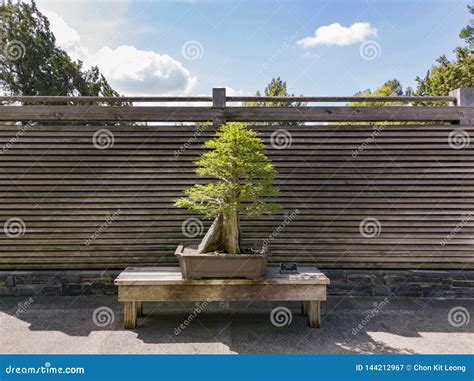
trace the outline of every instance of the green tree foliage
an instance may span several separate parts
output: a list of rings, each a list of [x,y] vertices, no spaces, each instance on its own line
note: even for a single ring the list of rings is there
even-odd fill
[[[449,92],[458,88],[474,87],[474,53],[473,49],[474,41],[474,29],[472,25],[468,25],[460,31],[460,36],[465,42],[467,46],[458,47],[454,50],[455,56],[454,60],[449,60],[446,56],[442,56],[437,59],[436,63],[426,74],[424,78],[417,77],[416,81],[418,84],[416,91],[416,95],[436,96],[447,96]],[[474,4],[468,7],[468,12],[474,16]]]
[[[295,96],[287,92],[287,82],[282,80],[279,76],[278,78],[273,78],[263,91],[263,96],[274,97],[280,96],[282,97]],[[302,102],[293,102],[289,101],[277,102],[269,102],[260,101],[256,102],[245,102],[243,106],[252,107],[301,107],[306,105]],[[298,122],[274,122],[270,123],[261,123],[267,125],[283,125],[287,126],[296,125],[302,124]],[[256,96],[260,97],[262,95],[260,91],[256,91]]]
[[[471,20],[470,24],[465,26],[460,32],[460,38],[464,39],[471,53],[473,53],[474,51],[474,20]],[[470,14],[474,16],[474,5],[468,5],[467,7]]]
[[[364,97],[379,96],[401,96],[410,94],[411,90],[409,87],[404,93],[403,87],[399,81],[395,79],[386,81],[383,85],[373,91],[369,89],[354,94],[354,96]],[[378,106],[401,105],[403,102],[394,102],[390,103],[384,102],[354,102],[349,105],[354,106]]]
[[[447,96],[449,92],[458,88],[474,87],[474,56],[473,52],[474,40],[474,26],[468,25],[461,30],[460,36],[468,46],[458,47],[454,50],[455,56],[454,60],[449,60],[446,56],[442,56],[437,59],[435,64],[426,74],[424,78],[416,77],[417,87],[415,91],[408,87],[404,92],[399,80],[394,79],[386,82],[380,87],[373,91],[369,89],[355,94],[355,96],[408,96],[412,95],[423,96]],[[359,106],[393,106],[402,105],[402,103],[394,102],[389,103],[383,102],[355,102],[350,105]],[[468,6],[469,13],[474,15],[474,5]],[[434,103],[432,102],[428,105],[445,105],[442,103]],[[426,105],[422,102],[417,102],[412,105]]]
[[[115,96],[119,95],[108,83],[97,67],[85,70],[81,61],[73,61],[65,51],[57,47],[55,38],[50,29],[49,21],[38,9],[34,1],[29,4],[25,2],[13,2],[9,0],[6,4],[0,7],[0,17],[2,21],[1,40],[2,53],[0,57],[0,86],[4,92],[13,95],[49,95],[72,96],[76,95],[89,96]]]
[[[413,91],[409,86],[404,90],[402,85],[397,79],[393,79],[387,81],[381,86],[372,91],[369,89],[354,94],[355,97],[399,97],[412,95]],[[359,102],[350,102],[348,106],[359,107],[403,106],[406,103],[400,102],[388,102],[380,101],[372,102],[363,101]],[[405,124],[401,122],[360,122],[357,124],[370,125]],[[346,122],[344,123],[337,123],[340,124],[355,124],[352,122]]]
[[[474,87],[474,54],[469,52],[469,49],[465,47],[459,47],[455,49],[456,58],[451,61],[444,56],[437,59],[437,64],[432,67],[427,73],[423,79],[417,77],[418,87],[417,85],[416,95],[429,96],[447,96],[449,92],[458,88]]]
[[[198,177],[212,178],[216,180],[205,184],[198,184],[185,191],[185,196],[176,200],[175,206],[188,209],[193,212],[199,213],[208,219],[215,219],[199,248],[200,252],[222,251],[229,253],[241,253],[239,214],[253,217],[274,212],[278,208],[275,204],[266,202],[266,198],[278,196],[278,191],[273,185],[275,178],[276,172],[272,164],[264,153],[264,143],[256,132],[243,123],[229,123],[220,127],[214,138],[205,142],[204,147],[207,151],[196,162],[196,173]]]

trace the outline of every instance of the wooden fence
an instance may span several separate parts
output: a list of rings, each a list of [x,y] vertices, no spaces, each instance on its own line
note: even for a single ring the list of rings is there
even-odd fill
[[[254,122],[332,122],[328,124],[274,125],[255,125],[267,144],[267,153],[277,168],[282,211],[275,216],[243,221],[243,241],[256,244],[267,242],[274,262],[289,261],[315,264],[323,268],[407,268],[474,269],[474,180],[474,147],[469,140],[474,132],[474,107],[462,103],[448,107],[376,107],[314,106],[287,108],[226,106],[227,101],[270,101],[275,99],[248,97],[226,97],[222,90],[216,90],[213,97],[181,98],[177,97],[100,99],[111,104],[124,101],[180,101],[213,102],[212,106],[183,107],[68,105],[0,105],[0,147],[0,219],[5,234],[0,235],[0,269],[18,269],[121,268],[131,265],[175,264],[174,251],[177,243],[197,241],[210,224],[172,206],[173,200],[195,181],[192,162],[201,152],[201,144],[212,135],[215,127],[208,125],[127,125],[127,121],[207,121],[240,120]],[[45,97],[27,98],[0,97],[2,102],[92,102],[98,99]],[[355,101],[351,97],[331,98],[299,97],[282,99],[315,102]],[[460,97],[422,98],[427,101],[455,103]],[[349,124],[353,121],[390,121],[394,124]],[[120,126],[99,124],[119,120]],[[13,125],[5,122],[20,120],[28,123]],[[402,101],[413,102],[421,99],[405,97]],[[400,98],[382,98],[386,101],[400,101]]]

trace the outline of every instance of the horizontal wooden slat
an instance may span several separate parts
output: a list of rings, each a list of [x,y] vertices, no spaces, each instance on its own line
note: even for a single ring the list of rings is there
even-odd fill
[[[365,125],[271,126],[257,126],[267,146],[267,152],[278,171],[277,182],[282,194],[274,200],[283,207],[276,215],[255,219],[241,217],[244,243],[260,245],[284,222],[286,212],[299,211],[269,243],[272,263],[295,260],[320,267],[369,268],[429,268],[438,269],[473,268],[474,219],[465,216],[474,212],[474,148],[470,145],[456,151],[449,146],[449,134],[458,127],[474,135],[474,126],[408,125],[385,125],[373,140],[374,127]],[[195,183],[193,160],[201,153],[200,145],[214,133],[213,126],[201,130],[196,126],[106,126],[114,133],[114,146],[105,150],[96,150],[92,143],[92,135],[102,126],[32,126],[20,136],[16,135],[21,126],[0,125],[0,147],[7,145],[0,153],[0,228],[11,218],[21,218],[27,230],[18,238],[0,235],[0,268],[8,269],[120,268],[133,265],[177,264],[173,254],[176,244],[200,240],[211,221],[202,221],[202,235],[187,239],[182,232],[183,222],[191,216],[184,210],[173,208],[173,200],[182,194],[183,189]],[[292,132],[292,144],[282,151],[271,147],[271,133],[280,127]],[[381,225],[380,233],[372,238],[360,235],[361,222],[366,218],[375,218]],[[108,217],[121,209],[114,221],[103,227]],[[190,145],[176,157],[174,153],[190,141]],[[353,152],[361,147],[355,158]]]
[[[293,102],[399,102],[403,103],[414,102],[456,102],[457,98],[446,96],[365,96],[356,96],[346,97],[342,96],[328,97],[289,96],[226,96],[227,101],[260,102],[271,102],[269,101],[280,102],[284,101]]]
[[[74,106],[0,106],[0,121],[89,121],[112,121],[119,122],[136,121],[177,122],[202,122],[225,118],[228,121],[256,122],[287,121],[312,122],[316,121],[325,122],[337,122],[394,121],[458,121],[462,119],[474,119],[474,109],[469,107],[402,107],[398,106],[390,107],[328,107],[312,106],[296,108],[292,107],[228,107],[224,108],[206,107],[146,107],[138,106],[134,107]]]
[[[365,97],[361,96],[353,96],[349,97],[341,96],[324,97],[292,96],[228,96],[224,98],[228,102],[271,102],[269,101],[280,102],[284,101],[293,102],[394,102],[399,102],[403,103],[412,102],[456,102],[458,98],[450,96],[386,96],[382,97],[378,96]],[[114,103],[131,102],[211,102],[214,98],[210,96],[161,96],[157,97],[149,96],[123,96],[115,97],[93,96],[0,96],[0,102],[17,102],[40,103],[40,102],[55,103],[65,102],[78,104],[92,102]]]

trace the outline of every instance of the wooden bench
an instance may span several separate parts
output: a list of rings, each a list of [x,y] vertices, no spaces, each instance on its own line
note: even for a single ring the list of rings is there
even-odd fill
[[[279,268],[268,268],[265,278],[259,280],[237,279],[204,279],[196,280],[182,279],[180,267],[132,267],[126,269],[116,278],[115,283],[118,287],[118,295],[119,301],[124,302],[124,328],[133,329],[137,324],[137,316],[143,316],[143,302],[184,301],[302,301],[302,314],[308,316],[309,326],[313,328],[320,327],[320,302],[326,300],[326,287],[329,283],[329,279],[315,267],[303,267],[299,269],[299,274],[280,274]]]

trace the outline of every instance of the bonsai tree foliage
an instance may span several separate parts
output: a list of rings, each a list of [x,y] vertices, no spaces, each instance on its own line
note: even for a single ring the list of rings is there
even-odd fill
[[[255,131],[249,128],[243,123],[228,123],[219,128],[214,138],[205,142],[204,147],[207,151],[195,162],[197,167],[196,172],[197,176],[216,179],[206,184],[197,184],[185,191],[185,196],[176,200],[175,206],[186,208],[201,215],[207,219],[214,219],[213,223],[198,248],[199,253],[204,253],[217,251],[233,254],[238,254],[242,252],[241,243],[240,215],[254,217],[272,213],[277,209],[277,205],[264,200],[269,197],[274,197],[278,195],[278,191],[273,185],[276,173],[274,167],[264,153],[264,143]]]

